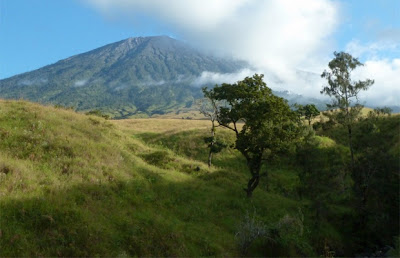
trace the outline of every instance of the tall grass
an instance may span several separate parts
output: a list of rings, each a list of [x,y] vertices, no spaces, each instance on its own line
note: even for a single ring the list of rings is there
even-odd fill
[[[208,121],[170,120],[139,120],[111,121],[98,117],[79,114],[66,110],[20,101],[0,101],[0,256],[238,256],[240,252],[235,235],[247,212],[256,209],[260,220],[272,227],[288,214],[297,214],[300,204],[292,194],[297,176],[284,166],[275,170],[274,184],[289,185],[288,189],[275,188],[269,192],[263,187],[258,188],[251,202],[246,198],[242,189],[248,177],[243,160],[235,150],[228,149],[214,156],[215,166],[208,170],[206,162],[203,137],[208,135]],[[265,255],[268,245],[270,254],[286,254],[284,245],[293,246],[306,240],[306,233],[296,243],[257,241],[249,250],[249,255]],[[293,247],[290,254],[314,254]],[[221,137],[231,142],[232,136],[227,132],[221,131]],[[289,192],[285,196],[282,191]]]

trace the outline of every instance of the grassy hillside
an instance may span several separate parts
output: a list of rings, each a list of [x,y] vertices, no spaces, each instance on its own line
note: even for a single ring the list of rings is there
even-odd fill
[[[291,198],[272,191],[268,193],[261,186],[251,201],[247,200],[241,190],[247,179],[247,172],[240,163],[240,156],[231,149],[215,156],[218,166],[208,169],[203,159],[204,154],[201,149],[198,156],[186,155],[185,151],[191,147],[185,142],[192,142],[194,148],[203,148],[200,137],[208,131],[207,121],[149,120],[107,121],[98,117],[81,115],[71,111],[19,101],[0,101],[0,256],[178,256],[206,256],[213,255],[236,256],[240,254],[236,235],[246,214],[277,230],[285,224],[284,218],[298,218],[299,204]],[[302,243],[307,247],[306,234],[301,235],[294,230],[279,235],[272,240],[256,241],[249,253],[254,255],[303,254],[313,254],[308,247],[300,249],[287,239],[297,237],[296,243]],[[286,180],[295,183],[294,176],[287,170],[275,181]],[[184,148],[175,152],[176,139],[182,139]],[[226,138],[230,137],[226,131]]]
[[[315,256],[332,254],[331,250],[336,250],[338,254],[345,254],[352,237],[348,234],[352,213],[346,206],[349,191],[331,184],[332,177],[317,177],[318,182],[327,182],[332,199],[324,211],[322,223],[315,226],[314,200],[312,196],[302,194],[305,190],[317,193],[324,191],[324,184],[315,183],[313,176],[302,177],[303,168],[297,156],[280,157],[276,162],[268,164],[270,171],[268,183],[263,178],[251,201],[246,198],[243,189],[249,178],[245,160],[236,150],[228,148],[214,156],[212,169],[207,167],[207,148],[203,138],[209,135],[211,123],[205,120],[159,119],[106,120],[100,117],[84,115],[68,110],[19,101],[0,101],[0,256],[237,256],[245,254],[251,256]],[[338,129],[322,133],[331,136],[335,141],[325,136],[312,137],[317,159],[309,159],[313,167],[334,164],[332,171],[346,159],[341,156],[348,153]],[[391,146],[391,152],[398,153],[398,125],[394,119],[383,132],[389,136],[384,140]],[[234,137],[231,132],[218,127],[217,138],[229,145],[233,143]],[[264,236],[250,241],[261,230]],[[301,182],[312,182],[302,187]],[[337,159],[331,159],[333,154],[338,155]],[[317,175],[324,170],[317,170]]]

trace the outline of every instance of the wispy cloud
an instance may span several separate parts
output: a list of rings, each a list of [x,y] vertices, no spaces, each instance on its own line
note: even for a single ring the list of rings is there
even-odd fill
[[[228,83],[234,83],[248,76],[252,76],[253,74],[257,72],[249,69],[244,69],[236,73],[218,73],[207,71],[202,72],[202,73],[199,77],[195,78],[193,82],[192,81],[192,86],[198,87],[209,86],[214,86],[215,84]]]
[[[48,82],[48,79],[46,78],[35,78],[33,79],[23,79],[17,82],[18,85],[27,86],[33,85],[37,85],[44,84]]]
[[[367,43],[362,43],[358,40],[355,39],[351,41],[346,45],[346,52],[350,53],[354,56],[368,60],[373,59],[379,59],[386,54],[400,53],[400,41],[385,40],[381,40]]]
[[[81,87],[86,85],[88,81],[89,80],[84,79],[82,80],[78,80],[74,82],[74,87]]]
[[[396,42],[400,42],[400,28],[388,28],[380,30],[377,33],[377,37],[379,40]]]

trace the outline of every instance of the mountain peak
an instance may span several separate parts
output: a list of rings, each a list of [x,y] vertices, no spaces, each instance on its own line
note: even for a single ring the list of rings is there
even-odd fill
[[[143,37],[132,37],[128,38],[119,42],[123,43],[121,44],[137,45],[143,43],[143,41],[147,38]]]
[[[135,37],[132,37],[104,46],[105,48],[109,47],[115,54],[121,54],[123,55],[129,52],[145,52],[145,55],[149,54],[145,49],[152,49],[148,51],[156,50],[164,52],[190,51],[194,52],[195,50],[190,47],[182,42],[179,41],[168,36],[163,35],[161,36]]]
[[[177,42],[177,40],[165,35],[161,35],[159,36],[136,37],[130,37],[124,40],[120,41],[119,42],[119,43],[132,45],[133,46],[141,44],[147,42],[165,42],[163,43],[172,42]]]

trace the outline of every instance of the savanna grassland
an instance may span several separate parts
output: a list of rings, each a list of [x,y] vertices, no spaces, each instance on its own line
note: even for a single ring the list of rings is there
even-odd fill
[[[368,217],[371,228],[366,228],[367,240],[353,232],[357,214],[350,208],[353,202],[352,180],[345,172],[348,152],[341,129],[331,125],[305,133],[295,152],[280,156],[268,165],[270,172],[267,179],[262,179],[252,198],[247,198],[243,189],[249,177],[245,160],[237,150],[229,147],[214,155],[212,168],[207,167],[208,150],[204,138],[210,134],[211,122],[206,120],[157,119],[107,120],[101,117],[81,114],[68,110],[20,101],[0,101],[0,256],[273,256],[316,256],[349,255],[360,251],[358,243],[369,241],[378,245],[375,251],[387,244],[387,254],[396,254],[395,238],[398,234],[395,222],[396,201],[398,194],[395,175],[390,172],[396,171],[399,151],[399,116],[376,118],[376,122],[358,126],[365,132],[354,137],[367,148],[371,141],[380,141],[386,151],[378,151],[387,167],[379,168],[390,173],[375,180],[371,187],[374,196],[366,206],[371,211]],[[235,137],[231,131],[217,127],[216,136],[228,146],[234,145]],[[374,200],[385,195],[387,200]],[[371,151],[372,156],[378,155]]]

